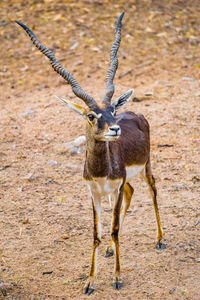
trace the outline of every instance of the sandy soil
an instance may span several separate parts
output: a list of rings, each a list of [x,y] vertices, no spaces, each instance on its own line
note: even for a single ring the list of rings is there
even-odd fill
[[[64,67],[74,75],[86,91],[100,101],[104,93],[104,79],[108,65],[110,45],[113,39],[114,24],[121,11],[126,11],[122,33],[123,37],[118,57],[120,63],[115,82],[117,96],[134,86],[135,95],[125,109],[144,114],[151,126],[151,152],[153,172],[157,182],[159,207],[167,245],[164,251],[155,250],[156,224],[151,199],[145,184],[137,177],[133,183],[135,193],[120,236],[120,249],[124,287],[119,292],[112,289],[113,257],[104,259],[104,253],[110,237],[111,210],[106,198],[102,205],[103,238],[99,251],[99,270],[96,282],[96,290],[90,299],[151,299],[156,300],[181,299],[200,300],[200,225],[198,221],[200,217],[199,130],[200,114],[199,110],[200,90],[199,78],[200,62],[200,7],[198,1],[166,1],[113,1],[111,6],[109,1],[42,1],[8,1],[0,2],[0,40],[1,44],[0,69],[1,78],[0,111],[0,299],[60,299],[89,299],[81,293],[89,271],[92,246],[92,230],[93,226],[91,200],[82,178],[85,149],[84,145],[80,146],[80,154],[73,154],[66,144],[84,133],[84,120],[64,107],[55,99],[54,95],[65,96],[78,103],[70,88],[51,68],[47,60],[34,48],[26,34],[11,21],[16,19],[25,23],[33,30],[41,42],[51,48]]]

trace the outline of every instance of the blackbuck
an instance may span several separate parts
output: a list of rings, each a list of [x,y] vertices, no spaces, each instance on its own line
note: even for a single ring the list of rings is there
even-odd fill
[[[151,195],[155,212],[157,224],[157,249],[164,249],[165,245],[163,242],[163,231],[161,226],[157,202],[157,193],[154,178],[151,171],[149,125],[143,115],[127,111],[120,114],[116,114],[119,109],[132,97],[133,89],[131,89],[111,103],[111,100],[114,93],[114,86],[113,82],[118,65],[117,53],[120,45],[121,37],[121,23],[124,13],[122,13],[117,22],[115,32],[115,40],[111,48],[110,63],[106,78],[106,90],[101,104],[97,104],[97,102],[82,89],[69,71],[64,70],[51,51],[40,43],[32,31],[25,25],[20,22],[16,21],[27,33],[31,39],[33,43],[43,54],[47,56],[54,70],[65,79],[67,83],[71,85],[74,94],[85,102],[87,108],[81,106],[63,98],[58,98],[60,101],[74,111],[78,113],[85,119],[86,127],[86,156],[83,176],[89,188],[92,200],[94,222],[93,235],[94,240],[93,244],[92,259],[89,276],[86,284],[84,288],[83,293],[90,295],[94,290],[94,281],[97,270],[97,258],[98,248],[101,242],[101,198],[106,195],[112,198],[113,202],[113,210],[111,228],[111,239],[106,251],[105,258],[115,254],[115,262],[113,288],[119,290],[123,285],[123,281],[121,277],[121,271],[119,249],[119,230],[122,225],[126,212],[129,207],[134,190],[129,181],[136,175],[140,173],[147,182]]]

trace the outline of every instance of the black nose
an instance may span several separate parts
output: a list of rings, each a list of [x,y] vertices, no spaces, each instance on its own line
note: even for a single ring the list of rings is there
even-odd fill
[[[113,126],[109,128],[112,132],[113,130],[117,136],[118,131],[119,133],[120,131],[120,127],[118,126]]]
[[[110,130],[115,131],[117,133],[119,129],[120,128],[110,128]]]

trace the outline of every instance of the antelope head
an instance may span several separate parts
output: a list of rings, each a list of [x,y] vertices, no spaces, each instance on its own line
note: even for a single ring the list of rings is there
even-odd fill
[[[130,90],[115,100],[112,104],[108,103],[100,106],[96,104],[96,107],[91,107],[85,108],[68,100],[61,98],[57,97],[59,101],[60,101],[74,111],[80,114],[86,121],[86,131],[89,136],[93,136],[94,139],[98,141],[114,141],[118,139],[121,135],[121,131],[120,126],[116,124],[116,118],[115,120],[116,111],[126,103],[130,98],[134,90]]]
[[[27,26],[20,22],[16,21],[27,33],[30,37],[33,43],[44,55],[48,57],[52,66],[54,70],[66,80],[68,84],[70,84],[75,95],[84,101],[87,106],[87,108],[84,107],[62,98],[57,97],[60,101],[74,111],[80,114],[86,121],[86,131],[88,135],[93,137],[96,141],[114,141],[118,139],[121,134],[120,126],[116,124],[115,115],[117,110],[123,106],[130,98],[133,92],[133,89],[129,90],[129,91],[122,95],[111,103],[111,100],[114,93],[114,86],[113,82],[118,65],[117,53],[120,45],[121,37],[121,22],[124,15],[124,11],[120,16],[117,22],[115,32],[115,40],[111,48],[110,57],[110,66],[107,73],[106,80],[106,89],[104,97],[101,105],[98,105],[96,101],[82,89],[78,83],[74,78],[68,71],[64,70],[51,51],[40,43],[34,34]]]
[[[96,103],[96,101],[91,101],[87,102],[88,109],[87,109],[68,100],[61,98],[57,97],[62,103],[66,105],[71,109],[80,114],[86,121],[86,132],[96,140],[99,141],[115,141],[121,135],[121,131],[120,126],[116,124],[115,116],[117,110],[123,106],[130,98],[133,92],[133,89],[129,90],[129,91],[122,95],[111,103],[111,100],[114,93],[114,86],[113,82],[118,65],[117,53],[120,45],[121,37],[121,22],[124,15],[124,11],[119,18],[116,25],[115,34],[115,40],[113,44],[111,49],[110,60],[110,66],[106,78],[106,91],[101,106]]]

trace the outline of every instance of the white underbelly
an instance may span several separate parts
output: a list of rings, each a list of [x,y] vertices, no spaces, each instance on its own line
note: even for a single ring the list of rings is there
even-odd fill
[[[95,178],[91,181],[86,181],[87,184],[89,188],[93,195],[94,194],[101,194],[102,196],[111,194],[112,193],[118,189],[121,185],[123,181],[123,179],[114,179],[116,180],[107,179],[107,177],[97,177],[99,178]]]
[[[144,169],[145,165],[141,165],[139,166],[134,166],[126,167],[126,179],[129,179],[137,175],[138,174]]]

